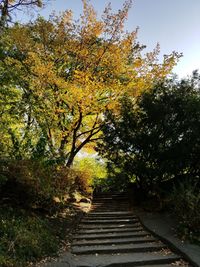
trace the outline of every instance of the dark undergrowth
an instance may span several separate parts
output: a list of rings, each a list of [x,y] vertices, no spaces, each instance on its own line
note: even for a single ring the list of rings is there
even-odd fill
[[[178,234],[182,239],[186,239],[193,243],[200,245],[200,202],[199,181],[197,180],[193,180],[193,182],[189,181],[183,182],[173,189],[172,199],[173,209],[174,216],[176,216],[178,222],[177,231]]]
[[[70,240],[70,233],[75,226],[75,222],[78,221],[77,211],[72,206],[61,209],[57,212],[50,215],[46,214],[46,215],[26,210],[19,207],[12,207],[9,205],[1,205],[0,210],[0,267],[26,267],[30,264],[39,261],[48,257],[52,257],[57,256],[60,250],[66,249]]]
[[[70,234],[78,222],[82,212],[81,205],[77,204],[81,197],[88,194],[87,177],[81,173],[61,166],[46,166],[35,162],[23,161],[14,162],[3,162],[0,166],[0,246],[0,267],[27,267],[41,260],[57,256],[62,249],[67,249],[70,239]]]

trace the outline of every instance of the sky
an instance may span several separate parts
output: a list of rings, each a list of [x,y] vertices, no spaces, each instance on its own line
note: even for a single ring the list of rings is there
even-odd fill
[[[183,57],[179,61],[178,65],[174,68],[174,72],[181,78],[191,75],[193,70],[200,69],[200,0],[133,0],[133,5],[129,12],[129,16],[126,25],[126,30],[131,31],[139,26],[138,41],[147,46],[146,51],[151,51],[159,42],[161,49],[160,60],[164,54],[169,54],[173,51],[183,53]],[[54,9],[56,13],[70,9],[74,12],[74,18],[78,18],[82,11],[82,0],[51,0],[48,4],[40,13],[43,16],[47,18],[51,14]],[[107,3],[110,2],[114,11],[120,9],[123,4],[124,0],[91,0],[91,2],[98,14],[100,16]]]

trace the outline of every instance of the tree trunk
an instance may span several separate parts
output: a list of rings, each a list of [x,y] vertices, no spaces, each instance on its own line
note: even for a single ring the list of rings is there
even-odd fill
[[[71,152],[66,164],[66,166],[70,168],[73,164],[74,159],[76,155],[76,153],[75,152]]]

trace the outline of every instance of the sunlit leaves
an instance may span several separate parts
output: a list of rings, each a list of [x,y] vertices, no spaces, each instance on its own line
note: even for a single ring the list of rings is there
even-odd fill
[[[17,73],[16,86],[18,86],[26,100],[24,104],[31,113],[32,123],[31,127],[39,128],[47,138],[48,143],[47,150],[51,151],[53,156],[62,157],[71,163],[75,155],[86,145],[91,142],[93,143],[99,135],[104,112],[110,108],[116,113],[119,106],[118,101],[125,92],[133,99],[143,91],[148,89],[157,81],[164,78],[171,70],[180,55],[174,53],[165,57],[163,63],[158,63],[157,59],[159,52],[158,45],[152,53],[143,54],[144,47],[137,42],[137,29],[130,33],[124,32],[124,25],[132,1],[125,2],[123,8],[113,15],[110,4],[106,7],[101,18],[97,16],[96,12],[88,0],[83,0],[83,13],[78,21],[73,20],[72,11],[66,11],[60,16],[53,15],[47,20],[40,17],[33,23],[25,25],[15,25],[7,32],[7,48],[8,54],[5,64],[13,73]]]

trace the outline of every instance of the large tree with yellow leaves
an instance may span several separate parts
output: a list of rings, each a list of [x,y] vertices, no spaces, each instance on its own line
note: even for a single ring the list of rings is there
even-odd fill
[[[124,31],[124,25],[132,1],[125,2],[123,8],[113,15],[110,4],[105,9],[100,19],[88,1],[83,0],[83,13],[78,21],[73,21],[72,11],[67,11],[60,16],[53,15],[47,20],[39,18],[33,23],[25,25],[16,25],[3,37],[6,49],[5,53],[4,64],[11,72],[16,74],[15,87],[20,92],[23,105],[23,114],[22,119],[24,123],[22,132],[27,131],[32,132],[37,143],[41,135],[47,140],[46,149],[53,158],[59,158],[64,160],[68,166],[72,165],[75,156],[84,147],[94,143],[99,137],[103,115],[106,110],[111,109],[117,112],[118,108],[118,101],[122,95],[127,94],[132,97],[137,97],[142,91],[147,90],[156,82],[165,78],[171,71],[179,56],[176,52],[164,57],[162,63],[158,63],[159,45],[150,53],[143,54],[144,47],[137,42],[137,29],[129,33]]]

